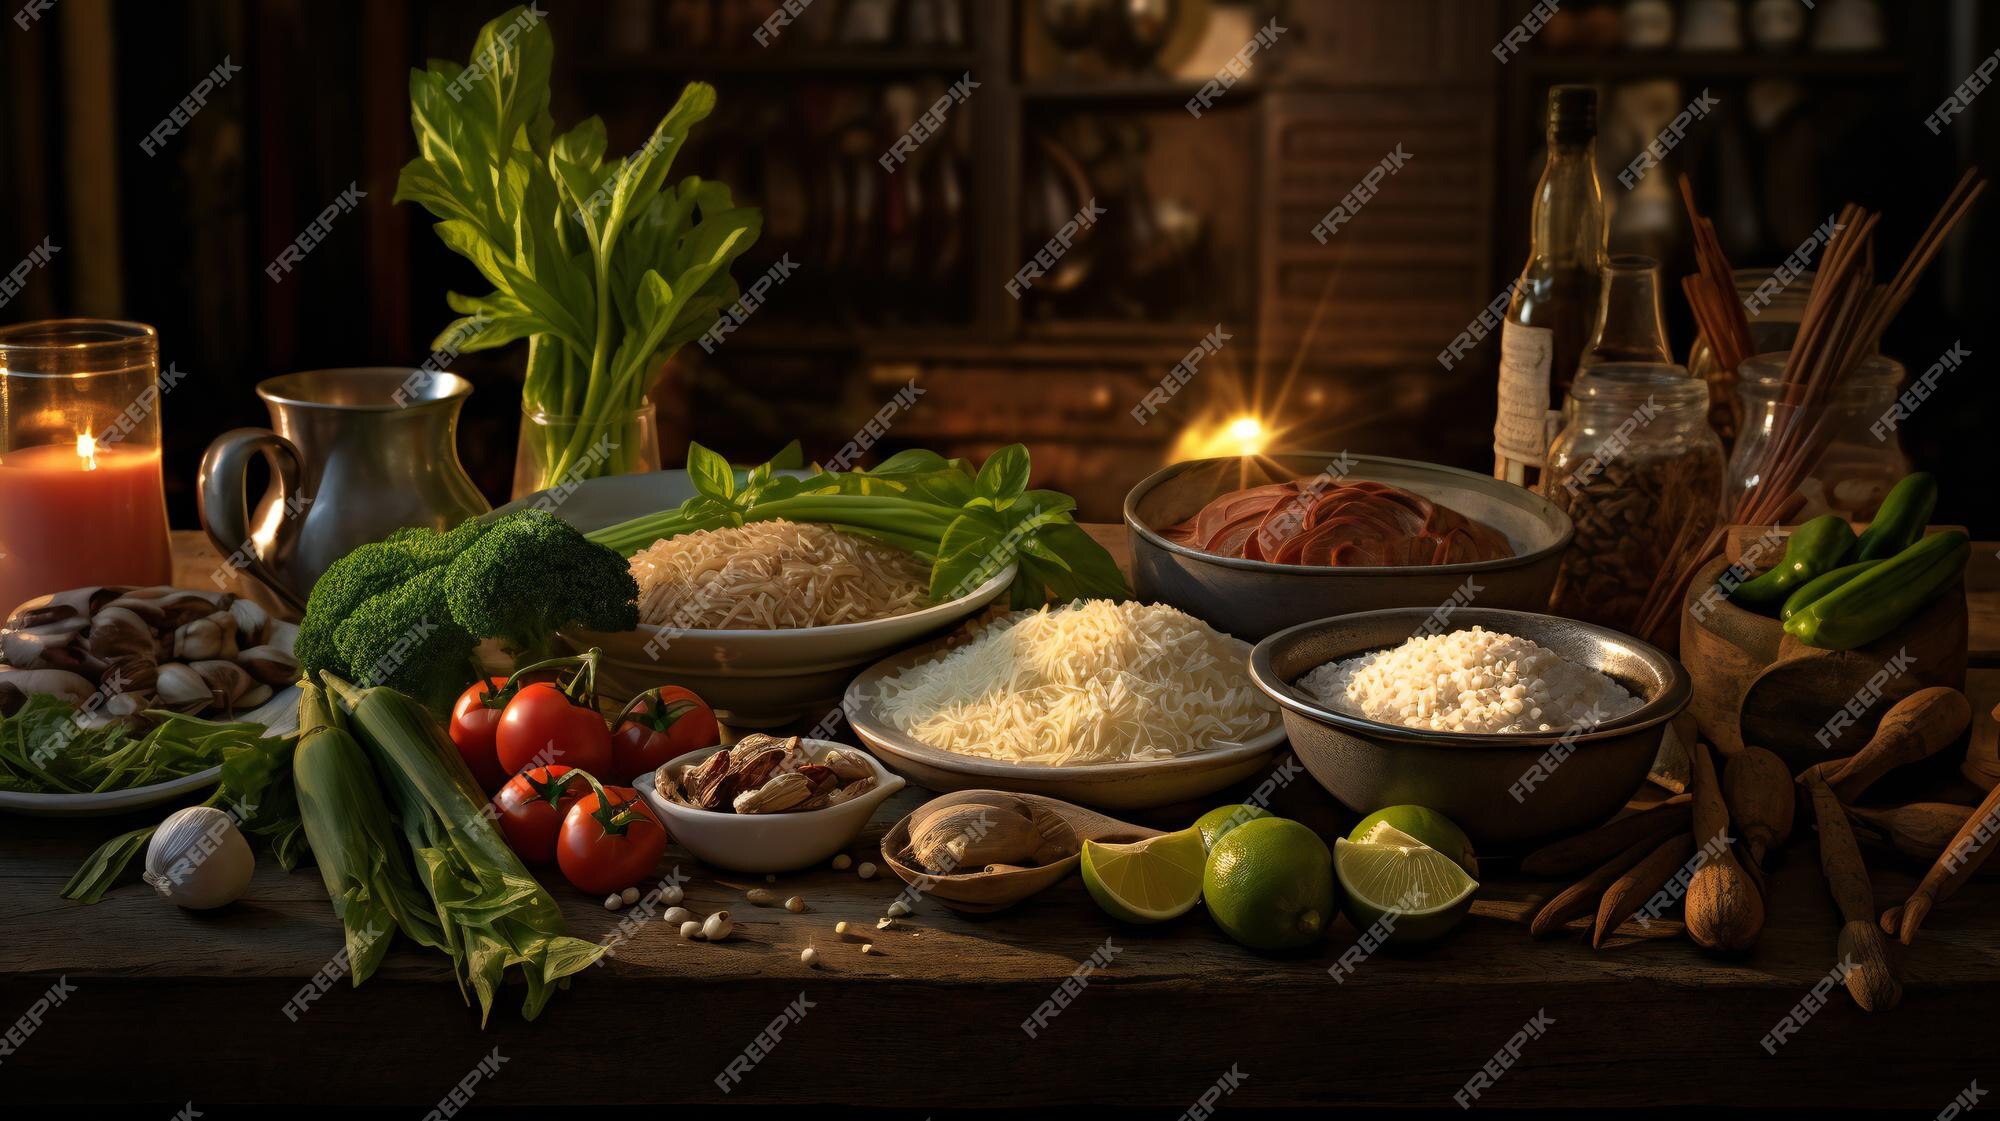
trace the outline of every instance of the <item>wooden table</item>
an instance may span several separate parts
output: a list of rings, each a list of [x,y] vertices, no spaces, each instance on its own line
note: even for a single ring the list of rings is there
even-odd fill
[[[1491,873],[1471,917],[1454,936],[1426,950],[1378,952],[1338,983],[1328,969],[1357,939],[1344,919],[1317,952],[1275,960],[1238,949],[1198,914],[1157,929],[1122,928],[1101,916],[1076,879],[999,916],[965,920],[926,900],[888,932],[872,928],[902,884],[826,870],[782,878],[778,890],[808,900],[804,915],[747,906],[742,893],[759,879],[716,875],[675,849],[668,858],[693,876],[687,905],[699,913],[729,906],[739,921],[737,937],[721,945],[683,942],[660,922],[647,923],[529,1024],[510,988],[485,1030],[460,1002],[443,958],[399,946],[365,988],[334,987],[294,1020],[281,1011],[342,944],[318,876],[261,863],[247,900],[217,914],[180,913],[133,885],[86,909],[58,899],[58,887],[96,843],[143,820],[53,821],[0,817],[0,1031],[60,980],[73,989],[0,1064],[0,1093],[8,1103],[65,1101],[390,1103],[430,1107],[496,1048],[507,1061],[475,1086],[474,1103],[527,1105],[566,1101],[838,1103],[873,1109],[1020,1108],[1070,1100],[1181,1113],[1232,1070],[1243,1077],[1228,1106],[1371,1104],[1444,1108],[1538,1014],[1547,1021],[1477,1105],[1598,1107],[1691,1104],[1942,1109],[1974,1079],[2000,1080],[1990,1019],[2000,993],[2000,889],[1980,884],[1936,911],[1916,948],[1894,954],[1907,994],[1895,1012],[1867,1016],[1839,990],[1773,1055],[1760,1042],[1834,967],[1835,912],[1820,878],[1808,820],[1775,873],[1768,926],[1754,952],[1735,958],[1704,954],[1684,940],[1632,940],[1598,953],[1574,937],[1531,942],[1523,917],[1560,885]],[[2000,564],[1986,543],[1974,566],[1975,700],[1983,743],[1992,746]],[[1283,790],[1273,807],[1330,833],[1353,818],[1305,780]],[[803,997],[805,1012],[726,1095],[715,1079]],[[621,917],[553,882],[577,936],[610,936]],[[1878,902],[1900,901],[1922,870],[1871,849]],[[851,851],[871,861],[880,830],[923,799],[905,791]],[[205,580],[215,561],[191,535],[182,541],[183,570]],[[869,930],[878,953],[867,956],[832,931],[843,918]],[[822,954],[817,972],[798,961],[808,942]],[[1121,532],[1099,531],[1123,555]],[[1094,953],[1107,964],[1078,976]]]

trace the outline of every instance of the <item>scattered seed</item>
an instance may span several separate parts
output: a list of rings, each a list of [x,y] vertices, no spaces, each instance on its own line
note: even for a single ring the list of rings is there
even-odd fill
[[[727,910],[712,913],[703,923],[701,927],[702,936],[708,941],[719,941],[727,939],[733,930],[734,925]]]
[[[767,889],[761,888],[754,888],[746,891],[746,900],[756,906],[769,906],[776,902],[777,898],[774,893]]]
[[[843,853],[833,857],[831,867],[836,870],[845,870],[852,866],[853,862],[851,857],[847,854]]]
[[[874,947],[872,943],[864,943],[861,948],[861,952],[864,954],[874,954]]]
[[[894,920],[888,917],[883,917],[877,920],[876,927],[879,930],[887,930],[892,926]]]
[[[691,920],[681,923],[679,933],[682,938],[688,940],[695,940],[700,939],[703,923]]]
[[[800,959],[808,968],[817,968],[819,963],[819,954],[815,948],[809,946],[801,950]]]
[[[786,910],[792,913],[801,913],[806,910],[806,906],[802,898],[798,896],[794,896],[785,900],[784,906]]]
[[[684,907],[675,906],[669,908],[663,913],[662,920],[671,926],[676,927],[693,919],[692,913]]]
[[[623,901],[620,895],[614,893],[605,898],[604,903],[605,909],[616,912],[623,905]]]
[[[843,920],[835,924],[835,933],[841,936],[845,936],[849,934],[852,928],[849,922]]]
[[[684,890],[677,885],[673,885],[664,889],[661,894],[661,900],[670,906],[680,904],[684,899]]]
[[[899,898],[891,903],[887,909],[887,915],[892,918],[907,916],[912,912],[908,903],[903,899]]]
[[[877,868],[875,864],[868,862],[863,862],[858,867],[857,872],[860,878],[864,880],[869,880],[874,878],[877,873]]]
[[[636,903],[640,897],[640,893],[636,886],[625,888],[620,894],[620,899],[624,905],[630,905]]]

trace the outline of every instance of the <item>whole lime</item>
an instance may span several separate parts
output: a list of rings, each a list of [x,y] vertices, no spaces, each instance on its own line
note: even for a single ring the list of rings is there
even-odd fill
[[[1477,880],[1479,867],[1473,846],[1462,829],[1438,812],[1419,805],[1398,805],[1385,808],[1363,817],[1350,833],[1348,839],[1356,843],[1364,843],[1378,823],[1386,823],[1391,827],[1450,857],[1470,876]]]
[[[1299,821],[1267,816],[1240,824],[1217,841],[1206,862],[1202,891],[1211,916],[1226,934],[1241,944],[1261,952],[1301,948],[1321,940],[1335,917],[1336,895],[1331,852],[1319,836]]]
[[[1206,849],[1212,851],[1216,843],[1224,834],[1249,821],[1272,816],[1267,810],[1247,804],[1217,806],[1201,816],[1194,826],[1200,833]]]

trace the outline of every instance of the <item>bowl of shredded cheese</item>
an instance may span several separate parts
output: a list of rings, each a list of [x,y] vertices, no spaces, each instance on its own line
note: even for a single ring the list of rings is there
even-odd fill
[[[1350,808],[1364,814],[1394,804],[1420,804],[1445,815],[1482,843],[1522,842],[1572,832],[1611,816],[1644,781],[1670,721],[1690,702],[1690,679],[1679,662],[1651,645],[1604,627],[1537,613],[1468,607],[1454,609],[1441,621],[1438,609],[1389,609],[1344,615],[1291,627],[1261,641],[1252,652],[1249,671],[1257,686],[1280,707],[1296,753],[1321,785]]]
[[[1093,600],[1009,614],[944,640],[885,660],[855,679],[844,704],[856,735],[890,767],[921,786],[941,791],[980,788],[1032,793],[1113,809],[1150,808],[1209,794],[1258,772],[1281,746],[1286,735],[1275,704],[1256,689],[1245,670],[1250,647],[1169,606]]]

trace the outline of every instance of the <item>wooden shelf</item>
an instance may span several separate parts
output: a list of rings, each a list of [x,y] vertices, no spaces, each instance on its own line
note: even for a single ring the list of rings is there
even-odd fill
[[[1019,87],[1020,96],[1027,102],[1160,101],[1179,105],[1199,91],[1209,79],[1187,79],[1164,75],[1133,74],[1129,75],[1062,75],[1025,80]],[[1212,108],[1219,111],[1237,99],[1246,102],[1256,96],[1259,86],[1244,80],[1227,90]]]
[[[625,76],[657,72],[679,76],[687,74],[748,74],[809,80],[841,75],[920,74],[957,74],[974,68],[976,57],[972,50],[951,49],[927,50],[858,48],[834,49],[705,52],[684,50],[597,54],[578,63],[580,71]]]
[[[1521,60],[1531,74],[1544,79],[1570,80],[1611,79],[1621,80],[1663,77],[1706,79],[1741,79],[1780,78],[1807,79],[1863,79],[1900,77],[1908,71],[1908,62],[1898,57],[1880,54],[1770,54],[1739,52],[1707,53],[1670,51],[1666,52],[1599,55],[1530,55]]]

